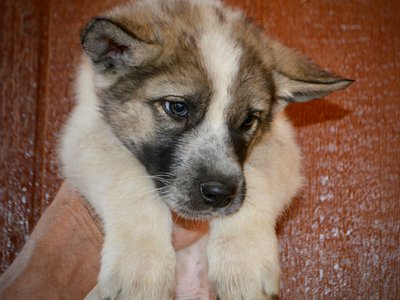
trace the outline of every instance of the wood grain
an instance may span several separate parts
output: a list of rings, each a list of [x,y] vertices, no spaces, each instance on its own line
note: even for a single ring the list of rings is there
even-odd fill
[[[400,1],[356,0],[352,1],[316,0],[262,1],[232,0],[227,2],[242,8],[273,36],[313,58],[319,64],[341,75],[356,79],[356,83],[347,90],[320,100],[290,106],[287,111],[297,130],[299,143],[303,151],[306,181],[302,192],[278,224],[278,233],[281,245],[282,279],[281,295],[283,299],[398,299],[400,295],[400,33]],[[1,0],[0,5],[0,136],[0,270],[4,271],[21,248],[43,211],[52,200],[60,184],[55,152],[58,134],[73,103],[73,81],[75,70],[80,58],[79,30],[88,19],[119,1],[45,1]]]
[[[35,183],[37,174],[36,165],[38,158],[37,152],[38,148],[37,139],[40,134],[38,131],[41,123],[39,119],[40,103],[39,93],[40,73],[40,59],[42,12],[44,5],[38,1],[33,1],[26,3],[22,1],[7,1],[0,1],[0,26],[1,30],[0,41],[1,64],[0,69],[1,94],[0,127],[1,145],[0,158],[0,224],[1,228],[0,239],[1,258],[0,266],[2,270],[12,261],[17,251],[21,248],[40,215],[41,208],[35,195],[36,187]]]

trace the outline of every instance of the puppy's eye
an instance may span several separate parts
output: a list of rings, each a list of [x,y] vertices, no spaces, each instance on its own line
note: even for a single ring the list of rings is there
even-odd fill
[[[247,131],[251,129],[255,123],[257,123],[259,119],[259,113],[253,113],[248,115],[241,125],[241,129]]]
[[[173,101],[165,100],[163,103],[163,107],[166,112],[170,115],[174,117],[182,119],[186,119],[188,116],[188,109],[186,104],[182,102],[177,101]]]

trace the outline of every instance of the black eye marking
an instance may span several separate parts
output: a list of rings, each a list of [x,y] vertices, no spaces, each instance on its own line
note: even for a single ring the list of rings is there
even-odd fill
[[[185,101],[185,99],[180,97],[167,97],[169,98],[164,98],[162,104],[164,111],[171,116],[178,119],[186,119],[190,116],[189,115],[188,107],[184,101]]]
[[[260,112],[253,112],[247,115],[247,116],[242,123],[240,127],[242,130],[247,131],[248,131],[253,128],[254,125],[255,127],[260,120]]]

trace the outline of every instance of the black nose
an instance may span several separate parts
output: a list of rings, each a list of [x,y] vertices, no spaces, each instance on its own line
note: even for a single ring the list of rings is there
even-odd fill
[[[236,192],[236,186],[230,186],[217,182],[207,182],[200,185],[200,190],[202,195],[205,202],[208,206],[217,207],[224,207],[228,205],[233,199]]]

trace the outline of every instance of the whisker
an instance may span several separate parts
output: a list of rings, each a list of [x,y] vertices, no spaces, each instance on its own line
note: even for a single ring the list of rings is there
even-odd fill
[[[172,182],[168,179],[172,178],[172,175],[168,175],[167,174],[163,175],[144,175],[140,176],[132,177],[127,176],[118,178],[120,180],[116,182],[121,182],[127,180],[147,179],[155,179],[161,182],[167,184],[165,185],[170,185],[171,183]],[[86,175],[80,175],[76,174],[74,175],[70,175],[67,177],[71,178],[75,178],[80,179],[78,178],[86,177]]]
[[[250,195],[246,195],[245,202],[254,207],[255,207],[257,206],[253,203],[252,202],[253,199],[252,198]]]

